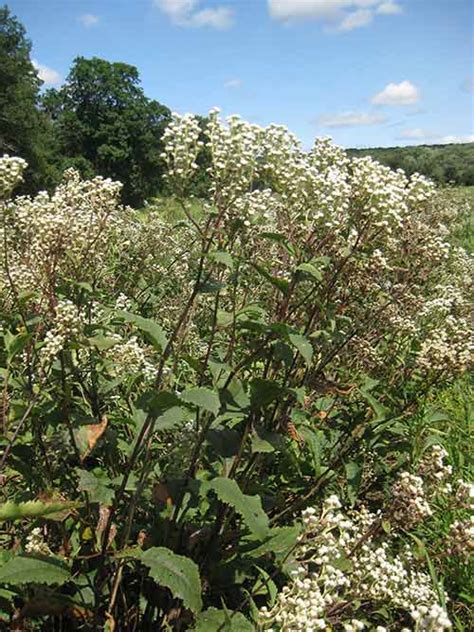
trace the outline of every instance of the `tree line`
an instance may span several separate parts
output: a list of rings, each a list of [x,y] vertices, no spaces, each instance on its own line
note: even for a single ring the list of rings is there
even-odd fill
[[[31,43],[22,24],[6,6],[0,9],[0,154],[16,155],[25,159],[29,165],[21,193],[28,193],[43,189],[52,189],[59,181],[64,170],[72,166],[78,169],[85,178],[100,174],[123,182],[123,203],[139,206],[149,199],[163,192],[162,134],[172,116],[168,107],[146,96],[141,86],[138,69],[130,64],[110,62],[102,59],[78,57],[74,60],[68,76],[61,87],[42,91],[42,82],[31,60]],[[452,145],[360,150],[351,150],[352,155],[368,154],[393,168],[401,168],[410,173],[418,171],[441,183],[474,184],[474,147],[473,143],[465,145]],[[197,195],[206,189],[208,157],[204,153],[198,158],[201,168],[195,179],[195,191]],[[200,124],[205,127],[206,121],[203,117]]]
[[[349,155],[356,156],[369,155],[378,161],[394,169],[400,168],[410,175],[415,172],[422,173],[439,184],[444,185],[454,184],[460,186],[474,186],[474,143],[463,143],[398,147],[355,149],[348,150]]]

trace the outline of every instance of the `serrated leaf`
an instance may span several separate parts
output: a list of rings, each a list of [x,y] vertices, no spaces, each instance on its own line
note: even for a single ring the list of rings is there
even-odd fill
[[[282,395],[282,387],[276,382],[261,378],[257,378],[252,381],[250,386],[251,390],[251,401],[252,405],[258,407],[258,408],[266,406],[274,401]]]
[[[253,632],[255,628],[244,616],[241,612],[233,612],[229,610],[220,610],[216,608],[210,608],[198,615],[194,629],[194,632]]]
[[[147,318],[142,317],[123,310],[116,310],[116,314],[122,319],[137,326],[145,335],[147,338],[158,350],[163,351],[167,344],[167,337],[162,327],[152,320]]]
[[[97,475],[94,473],[89,471],[76,468],[76,472],[79,478],[78,485],[78,490],[88,492],[91,502],[96,502],[102,505],[110,505],[114,497],[114,491],[108,485],[110,482],[105,473],[99,471]]]
[[[285,554],[294,546],[301,531],[301,527],[297,524],[292,526],[278,527],[274,528],[269,531],[269,537],[266,542],[265,542],[248,553],[253,557],[258,557],[267,553],[272,552],[278,555]]]
[[[307,365],[311,365],[313,354],[313,348],[311,344],[308,339],[304,336],[300,334],[294,334],[290,333],[288,336],[290,341],[295,347],[304,359]]]
[[[55,584],[62,584],[70,578],[70,570],[66,563],[53,557],[43,557],[28,555],[19,555],[12,558],[0,568],[0,583],[5,584],[16,585],[28,583]]]
[[[180,406],[175,406],[167,410],[157,418],[155,428],[157,431],[164,430],[169,430],[181,426],[181,425],[185,418],[185,412]]]
[[[8,502],[0,505],[0,521],[7,520],[16,520],[20,519],[44,517],[64,511],[78,506],[78,504],[73,502],[50,502],[46,503],[41,501],[29,501],[21,503]]]
[[[210,259],[222,264],[231,269],[234,267],[233,257],[228,253],[223,251],[216,251],[208,254]]]
[[[260,497],[257,495],[253,496],[244,494],[239,487],[235,480],[222,477],[218,477],[207,483],[203,487],[204,490],[211,490],[215,492],[218,497],[222,502],[231,506],[242,518],[247,526],[254,535],[260,539],[264,539],[267,535],[269,530],[268,517],[263,510]]]
[[[217,393],[216,392],[204,387],[195,387],[197,388],[187,389],[181,393],[181,400],[194,405],[210,412],[216,416],[218,414],[220,407],[220,401]]]
[[[184,606],[196,613],[200,612],[202,608],[202,603],[201,594],[202,590],[198,567],[193,560],[187,557],[175,554],[170,550],[164,547],[154,547],[144,551],[140,551],[136,555],[141,562],[150,569],[150,575],[155,581],[158,584],[169,588],[174,597],[179,598],[183,601]]]

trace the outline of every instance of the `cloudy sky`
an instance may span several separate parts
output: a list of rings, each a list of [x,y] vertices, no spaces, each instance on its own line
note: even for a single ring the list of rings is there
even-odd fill
[[[343,146],[382,146],[474,140],[473,117],[474,78],[473,73],[473,5],[470,0],[7,0],[11,9],[25,25],[33,44],[33,60],[46,85],[61,85],[75,56],[97,56],[113,61],[122,61],[138,66],[146,94],[177,111],[203,114],[217,104],[225,114],[237,113],[258,124],[283,123],[300,136],[308,148],[315,136],[331,136]]]

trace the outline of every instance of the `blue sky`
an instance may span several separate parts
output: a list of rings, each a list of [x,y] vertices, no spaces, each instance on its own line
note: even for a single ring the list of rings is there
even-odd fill
[[[146,94],[180,112],[206,113],[212,106],[219,106],[225,114],[237,113],[257,124],[281,123],[287,125],[309,148],[315,136],[331,136],[343,146],[380,146],[474,140],[473,117],[473,3],[469,0],[7,0],[10,9],[24,24],[33,43],[33,57],[46,84],[61,85],[75,56],[98,56],[111,61],[122,61],[138,66]]]

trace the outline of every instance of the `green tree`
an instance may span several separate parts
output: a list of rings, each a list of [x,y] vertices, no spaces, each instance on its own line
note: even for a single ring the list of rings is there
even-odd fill
[[[7,6],[0,8],[0,155],[7,154],[19,156],[25,159],[29,165],[22,191],[31,192],[50,183],[53,175],[51,169],[52,148],[49,138],[49,127],[47,118],[38,107],[40,87],[42,83],[30,59],[31,44],[27,37],[23,26],[10,12]]]
[[[53,120],[58,147],[62,158],[62,166],[77,165],[85,176],[94,173],[116,179],[123,183],[123,202],[140,206],[145,199],[156,194],[160,190],[163,165],[160,155],[162,151],[162,133],[170,118],[170,110],[156,101],[148,99],[141,88],[138,70],[133,66],[122,63],[113,63],[97,58],[88,59],[77,57],[65,83],[59,90],[48,90],[43,99],[43,107]]]

